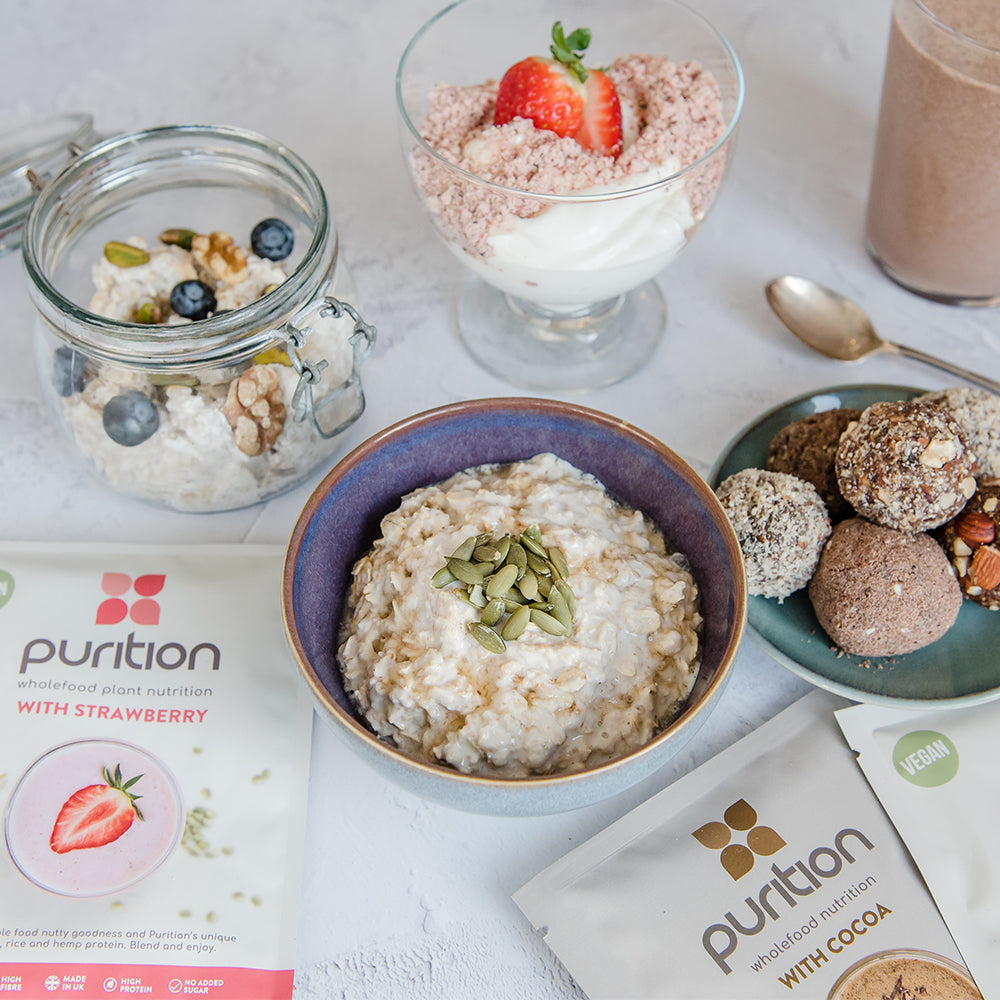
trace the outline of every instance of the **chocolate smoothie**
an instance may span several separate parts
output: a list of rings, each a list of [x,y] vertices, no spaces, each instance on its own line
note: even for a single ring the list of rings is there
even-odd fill
[[[939,956],[923,952],[907,952],[897,951],[873,956],[858,963],[837,981],[827,1000],[982,1000],[982,995],[962,968]]]
[[[895,0],[891,28],[867,220],[867,238],[871,252],[890,275],[910,289],[935,298],[968,303],[1000,297],[1000,20],[996,0],[926,0],[926,8],[916,0]]]

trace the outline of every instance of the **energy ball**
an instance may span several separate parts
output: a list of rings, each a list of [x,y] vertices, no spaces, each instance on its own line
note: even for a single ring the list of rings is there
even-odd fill
[[[956,620],[962,601],[962,592],[941,547],[927,534],[898,531],[856,517],[841,522],[833,528],[807,590],[818,620],[833,642],[846,652],[862,656],[891,656],[905,654],[933,643],[944,634]]]
[[[830,521],[824,504],[815,487],[793,475],[757,469],[745,469],[728,477],[717,488],[717,495],[735,530],[743,557],[749,593],[753,595],[778,598],[779,602],[807,584],[815,568],[824,543],[830,534]]]
[[[857,513],[881,525],[903,531],[918,532],[938,527],[957,515],[976,490],[976,462],[959,425],[945,408],[933,403],[910,401],[892,401],[872,403],[842,434],[834,463],[841,492]]]
[[[968,446],[978,460],[977,477],[981,480],[1000,479],[1000,397],[983,388],[951,388],[925,394],[918,401],[935,402],[946,407],[961,428]]]
[[[961,588],[965,595],[977,603],[992,610],[1000,610],[1000,480],[982,484],[960,514],[945,526],[941,534],[941,542],[950,560]]]
[[[851,421],[858,419],[862,411],[854,408],[840,408],[812,414],[781,429],[770,442],[765,465],[768,470],[791,474],[813,484],[824,502],[831,520],[839,520],[854,514],[853,509],[843,497],[836,477],[835,458],[841,435]]]

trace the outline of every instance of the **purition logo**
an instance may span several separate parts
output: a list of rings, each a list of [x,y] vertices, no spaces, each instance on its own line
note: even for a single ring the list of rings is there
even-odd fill
[[[98,606],[95,621],[96,625],[116,625],[128,617],[137,625],[158,625],[160,616],[160,605],[153,598],[161,592],[165,583],[165,574],[144,574],[133,579],[124,573],[107,572],[102,575],[101,588],[106,596]],[[137,600],[131,600],[132,593],[137,596]]]
[[[723,818],[723,822],[711,821],[693,832],[692,836],[708,849],[719,851],[722,866],[735,882],[752,870],[757,856],[771,856],[787,844],[771,827],[758,824],[758,814],[744,799],[740,799],[726,809]],[[745,833],[745,843],[732,843],[733,833]]]

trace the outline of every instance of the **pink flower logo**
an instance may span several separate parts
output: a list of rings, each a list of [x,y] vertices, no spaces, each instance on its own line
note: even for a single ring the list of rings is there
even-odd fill
[[[146,574],[133,579],[125,573],[103,573],[101,585],[103,591],[107,596],[98,606],[95,623],[99,625],[115,625],[129,618],[137,625],[155,625],[159,624],[160,606],[153,598],[163,589],[166,576],[162,574]],[[136,595],[137,599],[132,600],[132,594]]]

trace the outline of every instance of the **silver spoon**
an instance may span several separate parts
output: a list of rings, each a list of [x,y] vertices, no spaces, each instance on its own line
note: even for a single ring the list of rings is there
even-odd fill
[[[870,355],[881,352],[899,354],[931,365],[1000,394],[1000,382],[910,347],[885,340],[878,335],[868,317],[856,303],[834,291],[808,278],[786,275],[773,280],[766,285],[766,295],[770,306],[792,333],[808,346],[830,358],[842,361],[859,361]]]

